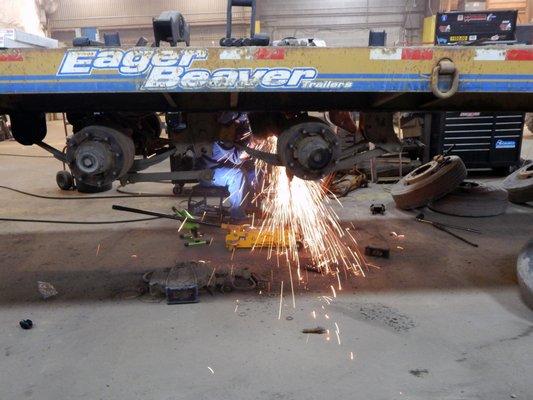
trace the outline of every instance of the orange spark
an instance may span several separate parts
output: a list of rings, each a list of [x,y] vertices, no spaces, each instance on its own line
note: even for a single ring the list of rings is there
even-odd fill
[[[284,283],[282,279],[281,283],[280,296],[279,310],[278,315],[278,320],[282,319],[281,318],[282,311],[283,295],[283,285]]]
[[[262,232],[271,232],[277,237],[268,253],[268,258],[275,254],[279,257],[282,253],[288,265],[296,266],[298,273],[298,280],[301,280],[299,250],[305,248],[314,264],[322,267],[325,273],[332,273],[340,267],[357,275],[364,261],[357,252],[352,251],[344,242],[347,233],[340,225],[340,219],[333,209],[320,181],[308,181],[295,177],[289,178],[284,167],[270,166],[259,159],[256,164],[257,175],[265,175],[262,192],[253,199],[263,198],[261,206],[263,210],[265,217],[260,226],[260,233],[257,238],[263,237]],[[277,138],[271,137],[254,147],[259,150],[272,153],[276,152]],[[341,289],[340,278],[338,278],[339,290]]]

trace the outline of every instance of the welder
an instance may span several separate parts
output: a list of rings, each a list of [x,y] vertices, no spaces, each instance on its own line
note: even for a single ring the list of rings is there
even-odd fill
[[[213,143],[211,155],[203,154],[200,161],[203,168],[213,169],[213,177],[211,181],[201,181],[200,184],[204,186],[214,186],[227,187],[230,194],[228,199],[230,204],[230,218],[236,222],[247,219],[246,209],[251,201],[253,188],[258,184],[255,172],[255,165],[247,153],[237,148],[236,144],[247,144],[251,137],[251,131],[246,113],[224,112],[219,116],[218,121],[221,126],[221,139]]]

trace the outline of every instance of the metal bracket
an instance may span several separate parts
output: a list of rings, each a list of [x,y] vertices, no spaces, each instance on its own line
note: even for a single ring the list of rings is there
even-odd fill
[[[128,172],[135,172],[144,170],[163,161],[168,158],[172,156],[177,152],[177,148],[171,148],[171,149],[163,153],[155,155],[146,159],[142,159],[134,160],[133,165]]]
[[[271,153],[265,152],[251,148],[247,146],[239,144],[235,144],[236,147],[240,149],[245,151],[251,156],[257,159],[259,159],[269,164],[277,166],[283,166],[283,164],[277,153]]]
[[[437,98],[442,99],[446,99],[451,97],[457,92],[459,85],[459,72],[457,68],[452,60],[448,58],[443,58],[437,62],[432,71],[430,82],[430,87],[432,92]],[[451,77],[451,85],[447,91],[442,91],[439,86],[439,82],[443,76],[447,76]]]
[[[37,145],[53,155],[53,157],[60,161],[64,163],[67,163],[68,161],[65,153],[41,141],[42,142],[37,142],[36,145]]]
[[[200,180],[211,180],[213,175],[213,170],[194,170],[192,171],[178,171],[166,172],[144,173],[130,172],[120,179],[121,184],[123,185],[141,182],[147,182],[170,181],[182,183],[192,183],[197,182]]]

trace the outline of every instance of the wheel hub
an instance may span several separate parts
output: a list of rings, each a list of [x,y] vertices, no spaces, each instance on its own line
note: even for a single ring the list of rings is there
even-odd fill
[[[278,140],[278,147],[277,151],[283,164],[289,173],[300,178],[308,180],[318,180],[332,171],[340,155],[340,146],[337,138],[329,126],[322,121],[317,119],[309,119],[291,126],[281,134]]]
[[[103,126],[87,126],[67,139],[67,160],[73,176],[79,182],[92,186],[100,187],[109,184],[115,180],[125,175],[132,165],[134,160],[135,148],[132,140],[124,134],[113,129]]]
[[[82,143],[76,153],[76,165],[80,172],[88,175],[101,173],[111,168],[113,163],[112,156],[112,150],[110,146],[104,143],[92,141]]]
[[[440,156],[439,158],[436,158],[428,163],[421,166],[417,168],[407,175],[404,180],[407,185],[411,185],[416,183],[425,179],[429,176],[435,173],[437,170],[450,161],[450,157],[444,157]]]

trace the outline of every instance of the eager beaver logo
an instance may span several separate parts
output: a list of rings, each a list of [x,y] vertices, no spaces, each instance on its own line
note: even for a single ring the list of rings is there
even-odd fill
[[[124,76],[144,76],[145,80],[141,88],[146,90],[165,89],[197,89],[250,88],[279,88],[293,89],[301,87],[303,83],[310,82],[318,76],[315,68],[258,68],[254,69],[246,68],[225,68],[212,71],[200,68],[192,68],[192,65],[208,59],[208,51],[204,49],[184,49],[180,51],[155,49],[133,49],[125,51],[116,49],[111,50],[95,49],[69,50],[65,54],[58,72],[57,76],[90,75],[94,72],[106,70],[115,71]]]

